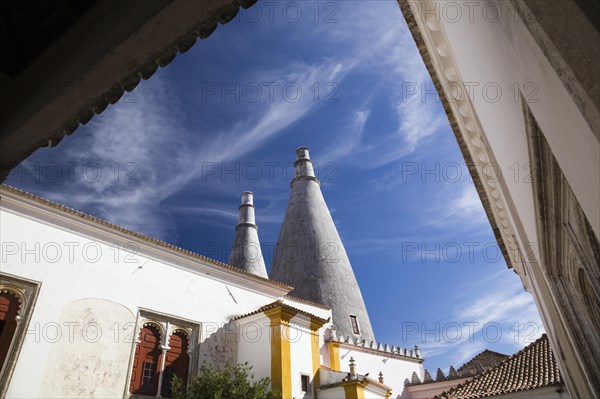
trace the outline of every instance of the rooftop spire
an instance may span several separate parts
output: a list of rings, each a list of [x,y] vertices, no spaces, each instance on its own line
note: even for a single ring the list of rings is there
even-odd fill
[[[261,277],[268,278],[258,236],[258,229],[255,219],[255,209],[253,203],[253,192],[246,191],[241,194],[241,204],[239,208],[239,221],[236,227],[236,234],[229,260],[229,264]]]
[[[291,183],[292,191],[275,250],[271,272],[271,278],[294,287],[292,295],[332,307],[333,319],[338,334],[348,337],[359,337],[366,340],[375,340],[366,308],[349,260],[320,189],[320,184],[315,174],[308,148],[300,147],[296,150],[295,177]]]

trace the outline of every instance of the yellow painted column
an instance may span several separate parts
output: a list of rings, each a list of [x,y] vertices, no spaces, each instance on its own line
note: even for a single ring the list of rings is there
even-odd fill
[[[347,381],[342,384],[344,388],[345,392],[345,399],[365,399],[365,386],[368,385],[368,381],[365,385],[357,380],[353,380],[351,381]]]
[[[326,320],[313,316],[312,315],[310,324],[311,342],[312,361],[313,371],[313,381],[314,395],[315,399],[317,399],[317,390],[320,386],[320,378],[319,371],[321,364],[320,357],[319,334],[319,330],[324,324]]]
[[[271,372],[272,388],[279,391],[284,399],[292,399],[292,393],[291,358],[289,324],[290,320],[298,312],[281,304],[275,307],[264,311],[265,315],[270,318],[271,346]]]
[[[330,368],[335,371],[341,371],[340,360],[339,350],[340,344],[339,342],[328,342],[328,348],[330,360]]]

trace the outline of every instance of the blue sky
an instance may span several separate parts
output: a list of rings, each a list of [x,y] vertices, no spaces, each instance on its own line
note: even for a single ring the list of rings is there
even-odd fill
[[[260,237],[268,267],[287,204],[296,146],[308,145],[322,184],[322,190],[352,263],[366,303],[377,339],[384,344],[406,346],[420,345],[428,369],[457,367],[485,348],[509,354],[536,339],[544,331],[531,296],[524,291],[517,275],[506,267],[451,130],[428,75],[395,1],[345,2],[263,2],[244,12],[154,75],[55,148],[39,150],[12,171],[7,183],[110,221],[226,262],[236,224],[240,192],[254,191]],[[407,87],[419,89],[416,95],[408,94]]]

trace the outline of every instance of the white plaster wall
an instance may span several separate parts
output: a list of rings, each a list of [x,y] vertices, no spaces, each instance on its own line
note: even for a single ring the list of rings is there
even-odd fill
[[[327,346],[324,341],[324,332],[333,325],[332,321],[332,313],[331,309],[319,307],[302,302],[285,296],[284,303],[295,308],[299,309],[323,319],[331,321],[324,324],[319,331],[319,342],[320,364],[330,368],[330,359]]]
[[[131,351],[131,341],[117,339],[118,330],[100,331],[101,325],[114,327],[123,326],[135,322],[135,317],[130,310],[119,304],[103,299],[79,299],[66,304],[61,310],[58,323],[62,328],[63,335],[51,347],[45,366],[45,370],[39,393],[40,396],[69,397],[117,397],[122,395],[123,387],[121,382],[127,378],[127,366]]]
[[[527,180],[529,158],[522,104],[514,99],[514,91],[510,88],[516,83],[522,88],[529,82],[533,83],[530,89],[524,91],[533,100],[528,103],[570,185],[587,216],[597,236],[600,237],[600,180],[597,175],[600,168],[600,144],[550,64],[520,18],[516,17],[509,1],[480,0],[475,7],[473,2],[451,2],[462,9],[462,17],[457,20],[449,9],[444,13],[444,2],[439,2],[442,12],[447,17],[441,19],[463,81],[478,84],[471,99],[486,136],[504,177],[526,234],[520,241],[538,242],[536,228],[531,180]],[[492,101],[495,92],[491,88],[486,99],[483,94],[483,86],[489,83],[497,84],[503,91],[498,101]],[[501,15],[492,14],[496,5]],[[468,6],[474,10],[470,19]],[[519,176],[515,176],[515,167],[520,171]]]
[[[242,319],[238,323],[239,338],[238,339],[238,362],[243,363],[247,362],[253,366],[253,371],[256,381],[265,377],[271,377],[271,348],[270,321],[263,313]]]
[[[320,352],[321,365],[323,366],[331,369],[331,360],[329,352],[329,348],[327,344],[325,342],[324,338],[322,334],[320,334],[319,348]]]
[[[205,334],[204,339],[199,346],[199,364],[201,365],[205,363],[213,366],[219,368],[227,363],[234,364],[238,363],[237,358],[238,346],[238,334],[236,323],[230,323],[222,326],[217,332],[213,333],[209,336]]]
[[[290,320],[290,344],[292,387],[292,396],[296,398],[313,398],[312,391],[305,395],[301,388],[301,375],[304,374],[309,376],[313,385],[313,375],[312,352],[310,329],[299,325],[301,322],[304,326],[308,322],[306,317],[300,317],[296,316]]]
[[[385,399],[385,393],[382,393],[380,389],[376,390],[370,385],[365,386],[364,395],[364,399]]]
[[[14,214],[3,206],[0,215],[0,233],[3,249],[1,271],[40,281],[42,285],[37,303],[34,309],[26,340],[20,354],[7,395],[11,398],[20,398],[69,396],[46,378],[71,379],[69,370],[55,370],[47,374],[53,360],[58,359],[62,362],[81,361],[74,355],[80,351],[89,354],[95,353],[97,363],[79,364],[80,371],[93,366],[95,375],[115,376],[115,359],[105,355],[104,349],[119,352],[134,335],[133,324],[126,322],[127,318],[111,313],[114,306],[97,302],[93,312],[104,316],[94,319],[101,329],[104,345],[88,346],[80,339],[66,343],[68,326],[61,325],[65,319],[78,318],[77,314],[68,312],[68,304],[87,298],[100,298],[122,306],[132,314],[137,314],[138,308],[142,307],[203,323],[204,337],[207,331],[214,331],[233,316],[250,312],[277,298],[245,288],[235,281],[229,284],[204,273],[169,264],[139,253],[132,255],[126,252],[111,250],[109,233],[106,240],[82,236],[69,229]],[[74,381],[69,391],[70,397],[80,397],[78,389],[88,389],[90,393],[107,383],[107,377],[93,379],[96,388],[89,386],[90,380]],[[123,361],[116,381],[109,381],[115,388],[115,394],[102,396],[121,396],[129,381],[127,373],[128,362]],[[60,345],[64,348],[74,345],[67,351],[72,357],[62,354],[57,358],[54,353]],[[17,254],[4,250],[14,243],[19,247]],[[60,328],[62,336],[56,341],[56,322]],[[108,337],[116,341],[115,346],[108,349]],[[66,227],[73,228],[73,222],[65,222]],[[56,248],[61,248],[62,254],[58,257]],[[88,319],[82,318],[72,322],[81,322]],[[27,254],[23,252],[24,248],[32,251]],[[71,257],[68,245],[73,248]],[[87,254],[83,249],[87,243]]]
[[[396,398],[401,396],[404,389],[404,381],[411,378],[413,372],[422,377],[424,372],[422,364],[406,360],[391,357],[383,352],[377,352],[345,346],[341,346],[339,350],[340,358],[340,366],[343,371],[349,372],[349,367],[350,357],[354,358],[356,365],[356,372],[363,375],[369,372],[369,378],[377,380],[380,371],[384,377],[384,384],[392,388],[392,398]]]
[[[320,369],[320,382],[321,386],[325,386],[334,384],[339,382],[347,376],[348,372],[337,371],[326,369]]]
[[[563,383],[562,385],[535,389],[524,391],[516,392],[508,394],[494,396],[494,399],[570,399],[571,397]]]
[[[330,388],[323,390],[318,391],[318,395],[319,399],[344,399],[345,397],[345,392],[343,387],[332,387],[334,388]]]
[[[319,391],[318,396],[321,399],[345,399],[345,391],[343,387],[333,387],[323,390]],[[367,385],[364,391],[364,399],[385,399],[385,394],[375,390]]]
[[[431,398],[460,384],[463,384],[472,378],[461,378],[457,379],[436,382],[417,385],[413,385],[406,388],[402,396],[403,399],[424,399]]]
[[[306,312],[326,320],[331,318],[332,313],[331,309],[312,305],[306,303],[286,296],[283,302],[288,305]]]

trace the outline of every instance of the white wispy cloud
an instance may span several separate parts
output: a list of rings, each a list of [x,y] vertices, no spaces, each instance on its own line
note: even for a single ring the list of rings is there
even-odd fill
[[[361,167],[374,168],[384,166],[413,152],[443,127],[445,123],[445,115],[434,94],[435,90],[406,24],[402,23],[402,15],[396,4],[381,2],[355,2],[350,5],[346,2],[340,5],[340,22],[334,31],[329,33],[325,39],[328,45],[341,49],[340,57],[347,59],[347,63],[358,70],[367,70],[371,74],[377,75],[382,83],[373,87],[365,95],[368,99],[376,93],[385,93],[389,100],[389,111],[394,114],[397,122],[395,129],[375,135],[368,131],[363,135],[364,123],[362,124],[360,138],[350,136],[348,141],[341,145],[342,149],[332,154],[340,159],[351,154],[360,156],[369,161],[360,164]],[[356,124],[357,115],[369,115],[370,110],[365,105],[361,105],[350,118],[352,124]],[[323,29],[312,32],[315,36],[323,34]]]
[[[45,163],[59,158],[75,166],[74,178],[60,184],[47,184],[30,189],[46,197],[75,208],[80,209],[128,228],[162,239],[173,241],[178,238],[172,216],[167,209],[161,207],[161,202],[177,192],[205,172],[199,165],[204,162],[221,162],[234,161],[262,146],[289,126],[305,117],[317,104],[310,95],[304,95],[293,101],[282,99],[260,102],[230,129],[221,129],[216,132],[193,132],[185,123],[185,117],[178,93],[170,86],[168,75],[157,73],[151,80],[142,82],[137,90],[136,102],[122,101],[91,121],[83,133],[78,133],[77,140],[67,139],[50,154],[38,152],[22,166],[32,168],[35,163]],[[329,59],[318,64],[304,64],[289,66],[261,77],[262,81],[291,81],[305,88],[316,82],[342,80],[348,69],[342,64]],[[187,210],[197,214],[204,212],[212,218],[231,219],[233,213],[223,209],[207,213],[207,207],[201,206]],[[206,183],[204,188],[210,190],[216,187]]]
[[[370,110],[359,110],[354,112],[353,118],[346,131],[347,133],[345,136],[343,141],[337,141],[324,150],[320,155],[320,158],[328,162],[335,162],[346,156],[356,155],[356,150],[360,147],[366,122],[370,114]]]
[[[439,331],[443,331],[444,326],[455,325],[461,326],[461,334],[458,340],[454,327],[448,328],[447,336],[440,332],[437,340],[430,340],[422,344],[422,352],[426,358],[444,357],[453,359],[450,365],[459,366],[484,349],[491,348],[497,344],[502,344],[515,352],[537,339],[545,331],[531,295],[523,290],[521,286],[513,283],[515,277],[511,271],[506,269],[498,272],[478,283],[468,282],[458,291],[464,292],[463,297],[458,296],[453,300],[456,304],[446,320],[440,320],[441,326]]]
[[[422,224],[433,226],[441,230],[447,230],[449,226],[453,226],[453,232],[460,231],[477,231],[481,233],[489,229],[489,223],[484,209],[474,185],[468,181],[464,181],[451,184],[438,184],[436,188],[437,192],[431,194],[435,196],[434,205],[423,209]]]
[[[271,138],[289,126],[306,116],[308,112],[319,104],[309,92],[307,88],[317,83],[323,84],[332,81],[341,81],[348,72],[347,66],[339,62],[328,60],[316,65],[305,64],[297,65],[278,71],[271,72],[269,76],[265,75],[259,76],[254,80],[262,82],[272,82],[280,87],[286,84],[292,83],[303,89],[296,101],[295,94],[293,99],[276,97],[274,101],[265,101],[266,107],[262,112],[256,112],[259,116],[255,118],[251,115],[246,119],[237,123],[231,131],[221,131],[206,144],[211,147],[205,156],[212,161],[220,161],[240,158],[241,156],[258,148]]]

